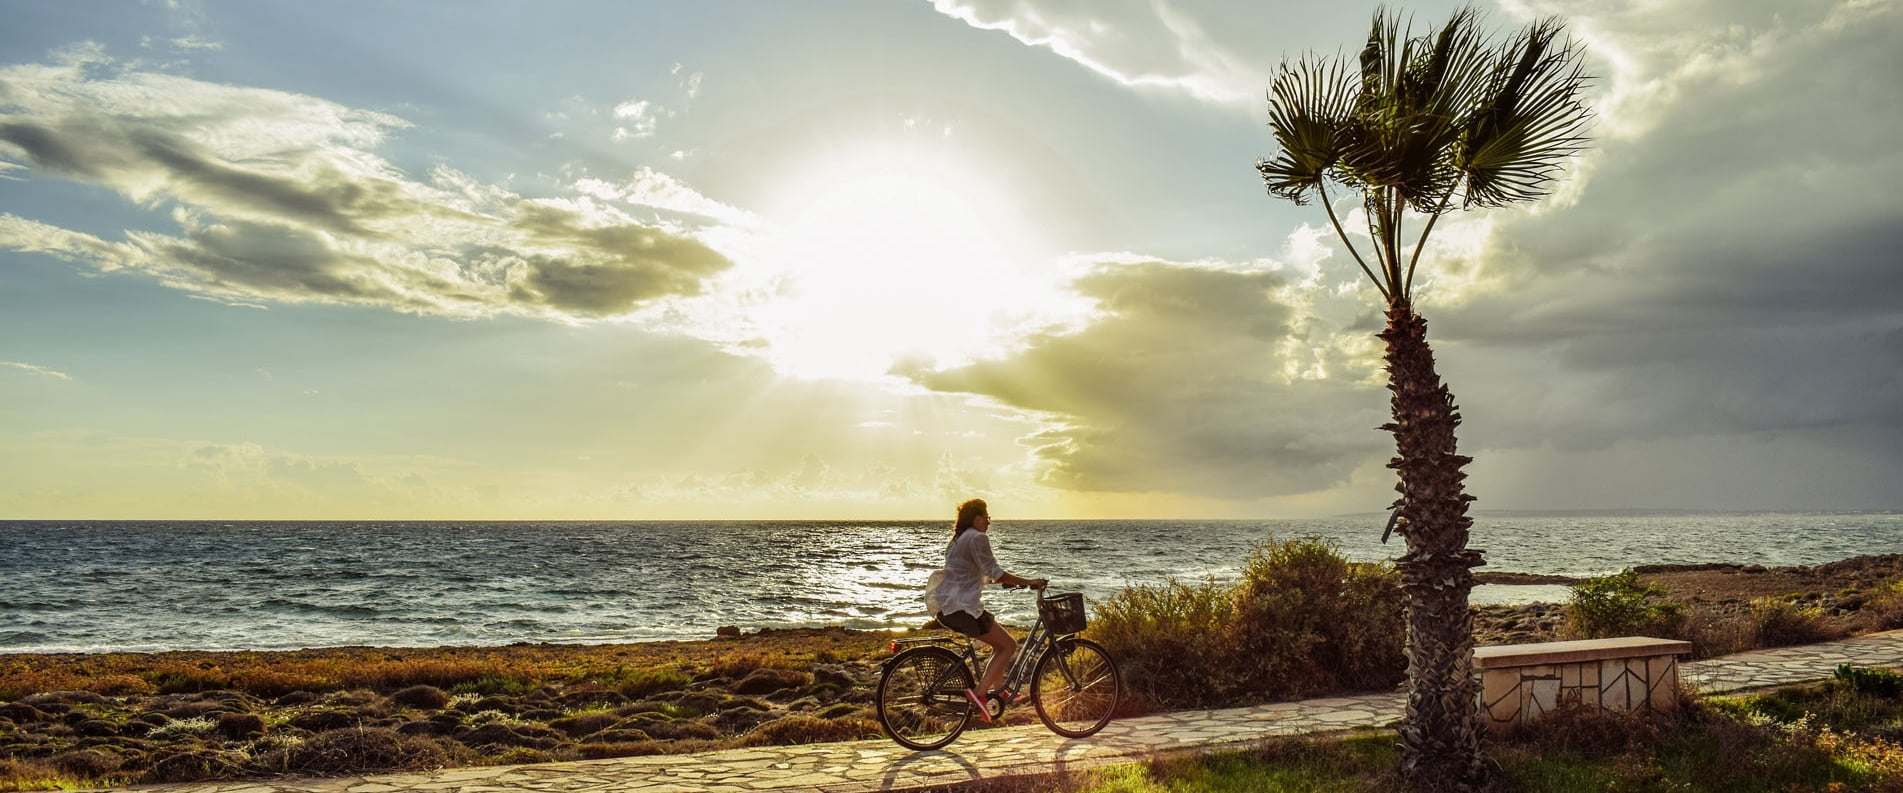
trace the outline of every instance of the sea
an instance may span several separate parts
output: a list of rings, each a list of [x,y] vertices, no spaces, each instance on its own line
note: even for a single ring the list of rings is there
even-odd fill
[[[0,521],[0,653],[277,649],[346,646],[503,645],[517,643],[608,643],[711,638],[722,625],[754,630],[825,626],[891,630],[923,624],[922,583],[941,563],[950,531],[945,521],[540,522]],[[1859,555],[1903,552],[1903,513],[1712,514],[1652,513],[1597,514],[1485,513],[1477,515],[1470,546],[1484,550],[1488,571],[1586,576],[1647,564],[1719,562],[1773,566],[1819,564]],[[1093,602],[1127,587],[1182,581],[1235,580],[1251,551],[1270,539],[1323,537],[1354,561],[1392,560],[1405,550],[1400,537],[1381,543],[1386,514],[1298,520],[999,521],[990,529],[996,556],[1014,574],[1050,578],[1054,591],[1080,591]],[[1563,585],[1480,585],[1472,593],[1475,603],[1563,602],[1570,591]],[[1029,593],[987,590],[987,605],[1008,623],[1029,624],[1035,606]]]

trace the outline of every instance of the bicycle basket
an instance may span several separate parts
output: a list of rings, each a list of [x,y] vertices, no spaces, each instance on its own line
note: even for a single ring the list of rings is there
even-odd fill
[[[1062,595],[1046,598],[1040,598],[1038,607],[1040,616],[1044,621],[1051,632],[1060,635],[1078,633],[1085,629],[1087,622],[1082,593],[1067,593]]]

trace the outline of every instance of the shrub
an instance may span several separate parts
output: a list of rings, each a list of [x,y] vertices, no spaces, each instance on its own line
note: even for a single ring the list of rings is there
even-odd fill
[[[1903,694],[1903,676],[1892,670],[1858,667],[1845,663],[1835,668],[1834,678],[1857,692],[1873,696],[1893,698]]]
[[[148,782],[191,782],[235,776],[244,768],[247,758],[243,753],[203,747],[184,747],[160,754],[154,761],[141,781]]]
[[[1236,598],[1234,633],[1246,689],[1262,695],[1288,697],[1351,687],[1384,689],[1405,679],[1405,622],[1398,574],[1389,566],[1349,563],[1331,541],[1313,537],[1280,542],[1272,541],[1256,548],[1246,562]]]
[[[416,685],[398,691],[390,696],[391,701],[399,705],[425,710],[437,710],[446,707],[450,701],[449,695],[440,689],[429,685]]]
[[[74,787],[64,774],[44,760],[9,757],[0,757],[0,790],[40,790],[67,787]]]
[[[745,746],[788,745],[857,740],[878,737],[881,729],[872,720],[860,717],[824,719],[806,715],[796,715],[782,718],[762,724],[746,735],[740,743]]]
[[[540,725],[495,721],[472,729],[457,738],[464,744],[473,747],[482,746],[525,747],[539,749],[553,748],[563,742],[564,736],[555,730]]]
[[[765,694],[806,685],[812,680],[809,674],[770,668],[757,668],[730,686],[730,690],[735,694],[750,695]]]
[[[420,736],[404,736],[388,728],[342,729],[321,733],[296,745],[272,751],[257,758],[256,765],[263,771],[320,775],[335,775],[390,770],[426,770],[441,767],[449,761],[451,755],[440,743]]]
[[[1814,607],[1801,607],[1789,601],[1776,598],[1765,598],[1752,602],[1752,613],[1757,647],[1774,647],[1804,644],[1835,638],[1835,631],[1825,624],[1822,610]]]
[[[228,740],[237,741],[261,734],[266,730],[264,719],[256,714],[244,713],[224,713],[219,715],[216,730]]]
[[[558,719],[549,723],[549,727],[559,731],[573,738],[578,738],[598,732],[611,726],[620,720],[620,717],[612,713],[600,712],[579,715]]]
[[[1399,683],[1405,676],[1403,603],[1397,575],[1390,566],[1349,563],[1334,544],[1318,537],[1259,545],[1246,561],[1241,582],[1189,584],[1173,580],[1159,587],[1130,587],[1100,604],[1088,635],[1106,645],[1122,670],[1137,709],[1206,707],[1349,688],[1386,688]]]
[[[65,775],[82,780],[102,780],[119,770],[124,763],[124,758],[119,754],[95,748],[63,753],[52,757],[50,762]]]
[[[1680,632],[1677,636],[1660,637],[1683,639],[1692,643],[1692,656],[1700,659],[1731,654],[1752,649],[1755,641],[1754,630],[1747,615],[1719,607],[1703,605],[1692,605],[1685,611],[1679,624]]]
[[[1853,622],[1855,629],[1859,632],[1875,632],[1903,628],[1903,579],[1878,589],[1869,595],[1858,610]]]
[[[1616,574],[1590,578],[1573,586],[1568,610],[1573,633],[1583,639],[1639,634],[1669,637],[1680,634],[1682,604],[1660,600],[1666,592],[1656,585],[1641,582],[1636,571],[1629,568]]]
[[[1087,635],[1103,644],[1117,662],[1132,696],[1134,710],[1192,708],[1226,704],[1236,688],[1237,675],[1231,664],[1234,655],[1224,646],[1233,608],[1232,587],[1211,580],[1195,585],[1171,579],[1160,586],[1130,586],[1098,604]]]

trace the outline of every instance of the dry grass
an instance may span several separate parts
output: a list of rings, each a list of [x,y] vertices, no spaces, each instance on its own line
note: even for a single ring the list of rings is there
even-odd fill
[[[12,700],[41,691],[87,691],[111,696],[233,690],[268,699],[299,691],[318,693],[356,689],[390,691],[424,684],[446,690],[483,689],[482,680],[526,690],[548,684],[592,681],[612,689],[626,683],[639,695],[675,685],[698,673],[733,676],[732,671],[762,668],[805,669],[823,658],[864,658],[883,652],[886,634],[835,629],[773,631],[737,639],[699,642],[672,641],[622,645],[515,645],[506,647],[390,648],[337,648],[276,652],[202,652],[12,655],[0,657],[0,700]]]

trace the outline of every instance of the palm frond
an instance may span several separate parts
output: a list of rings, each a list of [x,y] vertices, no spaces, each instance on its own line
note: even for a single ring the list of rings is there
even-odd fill
[[[1570,41],[1556,45],[1554,40],[1564,28],[1557,18],[1538,22],[1510,42],[1494,67],[1487,94],[1478,111],[1472,115],[1454,152],[1454,163],[1465,179],[1465,206],[1494,207],[1545,196],[1569,157],[1581,150],[1587,140],[1582,133],[1593,115],[1577,95],[1584,81],[1581,50]]]
[[[1497,206],[1547,195],[1568,158],[1585,146],[1584,130],[1592,115],[1578,96],[1582,82],[1581,51],[1570,41],[1556,43],[1564,26],[1556,19],[1541,20],[1500,44],[1481,31],[1479,13],[1467,7],[1456,11],[1445,24],[1415,37],[1410,24],[1384,7],[1376,9],[1367,39],[1358,52],[1328,60],[1309,58],[1282,65],[1268,95],[1270,124],[1281,151],[1256,165],[1271,194],[1305,204],[1311,192],[1325,196],[1330,180],[1361,194],[1375,255],[1364,261],[1329,206],[1329,219],[1357,261],[1389,301],[1409,299],[1416,264],[1438,217],[1453,208],[1457,195],[1463,207]],[[1428,218],[1410,258],[1401,260],[1402,226],[1409,208]]]
[[[1356,105],[1356,116],[1347,131],[1342,170],[1351,184],[1394,189],[1402,201],[1422,212],[1432,212],[1458,183],[1462,174],[1450,164],[1446,155],[1465,127],[1466,118],[1485,91],[1493,62],[1487,55],[1488,42],[1479,29],[1479,14],[1469,7],[1457,10],[1447,23],[1418,37],[1383,9],[1378,11],[1360,59],[1362,82]]]
[[[1394,102],[1407,113],[1402,125],[1408,132],[1402,150],[1394,155],[1403,170],[1395,184],[1403,199],[1419,212],[1432,214],[1459,181],[1460,172],[1452,166],[1445,154],[1459,138],[1466,119],[1486,85],[1491,61],[1483,55],[1488,44],[1478,28],[1478,14],[1472,8],[1461,8],[1441,28],[1420,39],[1421,49],[1403,76]]]
[[[1342,147],[1341,132],[1351,113],[1355,85],[1338,58],[1322,60],[1310,57],[1282,64],[1268,95],[1269,125],[1281,150],[1273,159],[1258,159],[1256,166],[1270,194],[1305,205],[1308,191],[1315,189],[1338,163]]]

